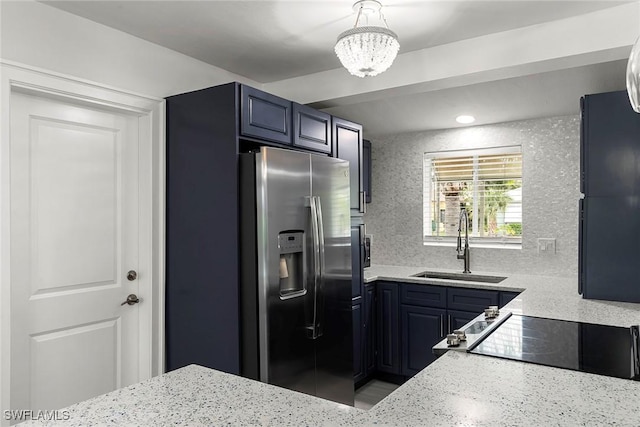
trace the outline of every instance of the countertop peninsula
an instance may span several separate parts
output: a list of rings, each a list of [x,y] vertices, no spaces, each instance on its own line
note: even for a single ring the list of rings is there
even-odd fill
[[[449,351],[368,411],[358,409],[207,368],[191,365],[151,379],[68,407],[70,418],[64,425],[294,425],[368,426],[375,425],[402,426],[451,426],[465,425],[486,426],[597,425],[640,426],[640,382],[609,377],[459,352]],[[515,291],[524,291],[504,308],[516,313],[560,319],[627,327],[640,324],[640,304],[585,300],[577,295],[577,279],[539,276],[511,275],[499,284],[452,282],[445,280],[416,278],[411,275],[434,268],[375,265],[365,270],[365,281],[380,280]],[[477,274],[496,275],[492,271]]]

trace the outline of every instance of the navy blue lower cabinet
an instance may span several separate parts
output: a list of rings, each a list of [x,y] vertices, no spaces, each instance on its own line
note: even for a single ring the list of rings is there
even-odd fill
[[[365,378],[366,374],[365,372],[364,359],[362,328],[363,320],[362,299],[358,298],[357,300],[354,300],[352,307],[352,317],[353,339],[353,356],[354,378],[354,382],[357,382]]]
[[[452,287],[448,287],[447,292],[447,307],[448,309],[472,312],[481,313],[489,306],[498,305],[499,299],[499,291]]]
[[[391,374],[401,374],[401,369],[399,335],[399,286],[397,283],[377,282],[377,340],[376,344],[377,352],[376,359],[378,371]]]
[[[408,376],[412,376],[416,374],[437,358],[432,351],[432,347],[442,340],[446,334],[446,327],[445,323],[446,309],[423,307],[405,305],[401,305],[402,355],[402,374]]]
[[[448,323],[448,333],[450,333],[457,329],[461,328],[482,313],[480,312],[467,312],[463,311],[447,310]]]
[[[515,292],[501,291],[500,294],[499,303],[499,307],[503,307],[504,306],[519,295],[519,292]]]
[[[375,302],[376,290],[375,283],[364,284],[363,317],[364,322],[363,335],[364,357],[364,366],[365,376],[373,373],[376,368],[376,308]]]

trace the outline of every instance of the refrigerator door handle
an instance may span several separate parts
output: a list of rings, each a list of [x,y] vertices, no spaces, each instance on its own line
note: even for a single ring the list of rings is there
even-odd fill
[[[314,195],[309,198],[309,204],[311,216],[312,252],[313,250],[313,286],[312,317],[311,324],[306,327],[309,339],[317,339],[318,335],[317,330],[317,315],[318,309],[317,304],[317,300],[320,275],[320,240],[319,225],[317,205],[317,199]]]
[[[319,255],[318,278],[314,296],[316,297],[315,308],[316,314],[315,325],[316,329],[315,334],[316,338],[323,335],[324,317],[324,291],[325,259],[325,240],[323,220],[321,201],[319,196],[315,196],[316,200],[315,206],[316,206],[318,230],[318,251]]]

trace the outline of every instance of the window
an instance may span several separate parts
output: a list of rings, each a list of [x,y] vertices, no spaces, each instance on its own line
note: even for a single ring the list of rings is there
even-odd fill
[[[469,233],[472,242],[491,245],[521,245],[522,237],[522,149],[518,146],[471,150],[424,153],[424,242],[455,242],[458,234],[459,219],[462,208],[466,209],[469,217]]]

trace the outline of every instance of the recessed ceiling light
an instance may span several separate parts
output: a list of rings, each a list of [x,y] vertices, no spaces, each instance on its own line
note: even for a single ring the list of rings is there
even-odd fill
[[[455,118],[458,123],[465,124],[473,123],[475,121],[475,117],[474,117],[470,115],[461,115]]]

